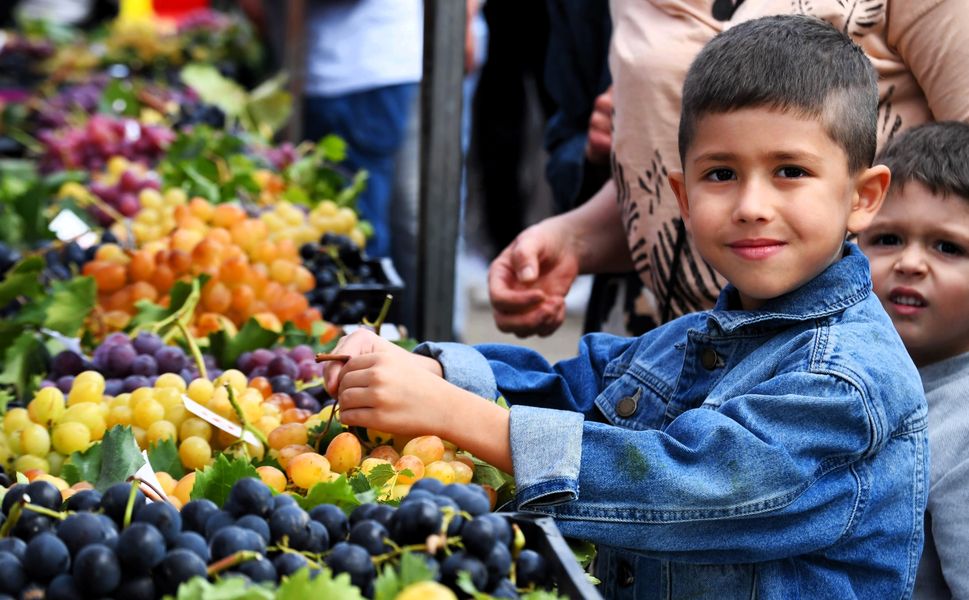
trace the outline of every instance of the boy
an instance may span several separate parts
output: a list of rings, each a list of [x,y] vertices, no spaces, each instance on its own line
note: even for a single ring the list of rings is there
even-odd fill
[[[366,332],[347,337],[337,350],[355,356],[344,365],[327,365],[327,383],[340,399],[342,422],[410,435],[437,433],[516,477],[518,509],[553,515],[564,534],[598,543],[597,573],[607,598],[900,598],[910,595],[921,547],[926,468],[925,402],[916,370],[872,290],[866,259],[845,237],[866,228],[882,203],[890,178],[887,167],[874,166],[877,99],[874,71],[858,46],[819,19],[789,16],[760,19],[735,26],[711,41],[694,61],[685,83],[679,138],[683,171],[669,176],[685,224],[707,262],[730,281],[714,310],[688,315],[632,340],[594,333],[582,339],[579,357],[551,366],[533,352],[518,347],[425,344],[413,356]],[[490,402],[500,394],[513,405],[509,412]]]
[[[921,376],[928,404],[931,469],[925,528],[925,550],[917,573],[915,599],[969,598],[969,572],[964,565],[969,547],[969,451],[969,429],[965,409],[966,390],[969,385],[969,266],[969,124],[951,122],[924,125],[904,133],[883,150],[879,160],[891,169],[893,176],[887,200],[869,228],[859,237],[859,244],[869,258],[875,292],[894,323]]]

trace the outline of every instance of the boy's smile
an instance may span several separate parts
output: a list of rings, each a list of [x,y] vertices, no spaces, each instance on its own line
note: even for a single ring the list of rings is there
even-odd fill
[[[707,114],[697,122],[695,139],[686,156],[685,173],[674,173],[669,178],[687,226],[702,257],[738,289],[743,309],[756,309],[766,300],[794,290],[816,276],[841,257],[846,232],[863,230],[881,201],[888,182],[887,168],[877,167],[850,174],[846,152],[827,134],[821,119],[768,108],[746,108],[724,113]]]
[[[924,365],[969,351],[969,319],[966,314],[966,305],[969,300],[969,200],[957,197],[938,196],[918,181],[908,181],[901,190],[894,191],[872,223],[871,227],[860,236],[859,243],[870,261],[874,289],[917,365]]]

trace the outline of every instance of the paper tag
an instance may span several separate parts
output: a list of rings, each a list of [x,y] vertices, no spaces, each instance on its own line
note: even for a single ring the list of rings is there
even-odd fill
[[[145,461],[144,465],[135,472],[134,476],[142,481],[146,481],[154,487],[153,492],[160,495],[162,499],[168,502],[169,500],[149,461],[147,450],[142,450],[141,453]],[[150,496],[146,501],[151,502]]]
[[[86,358],[91,358],[84,354],[78,338],[66,336],[56,331],[45,328],[41,328],[42,333],[62,344],[66,349],[74,352]]]
[[[91,231],[90,227],[79,217],[72,211],[64,209],[51,221],[49,227],[50,231],[54,232],[58,239],[62,241],[67,241],[76,240],[79,245],[83,248],[89,247],[97,242],[97,235]]]
[[[400,332],[396,324],[382,323],[379,336],[390,341],[399,341],[401,338]],[[347,335],[363,326],[360,325],[343,325],[342,328]]]
[[[244,439],[246,442],[257,446],[261,444],[260,440],[250,431],[245,431],[243,436],[243,431],[241,426],[219,415],[183,394],[182,396],[185,407],[189,412],[200,418],[223,431],[224,431],[235,437]]]

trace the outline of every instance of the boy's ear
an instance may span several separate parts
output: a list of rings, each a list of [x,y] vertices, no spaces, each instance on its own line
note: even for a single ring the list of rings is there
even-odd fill
[[[685,177],[683,172],[679,171],[671,171],[668,176],[669,184],[677,200],[681,217],[688,231],[690,227],[688,196],[685,185]]]
[[[891,174],[889,168],[884,165],[876,165],[863,171],[856,179],[856,185],[852,201],[851,211],[847,224],[849,232],[856,234],[866,229],[871,223],[884,201],[891,181]]]

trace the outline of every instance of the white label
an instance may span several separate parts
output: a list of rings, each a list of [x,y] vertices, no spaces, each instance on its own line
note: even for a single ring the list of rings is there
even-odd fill
[[[97,235],[91,231],[90,227],[79,217],[71,210],[64,209],[50,222],[49,229],[56,235],[59,240],[67,242],[75,239],[82,248],[90,247],[97,242]]]
[[[261,445],[260,441],[251,431],[245,431],[243,436],[243,431],[241,426],[219,415],[183,394],[182,396],[184,404],[187,410],[205,421],[237,438],[242,438],[248,443],[255,445]]]
[[[164,501],[168,502],[169,500],[149,461],[148,452],[143,449],[141,453],[145,461],[144,465],[135,472],[134,477],[147,482],[155,489],[151,490],[154,494],[159,494]],[[149,495],[148,502],[152,501]]]
[[[400,332],[396,324],[382,323],[379,336],[390,341],[397,341],[401,339]],[[343,325],[341,326],[347,336],[348,334],[364,326],[358,325]]]

